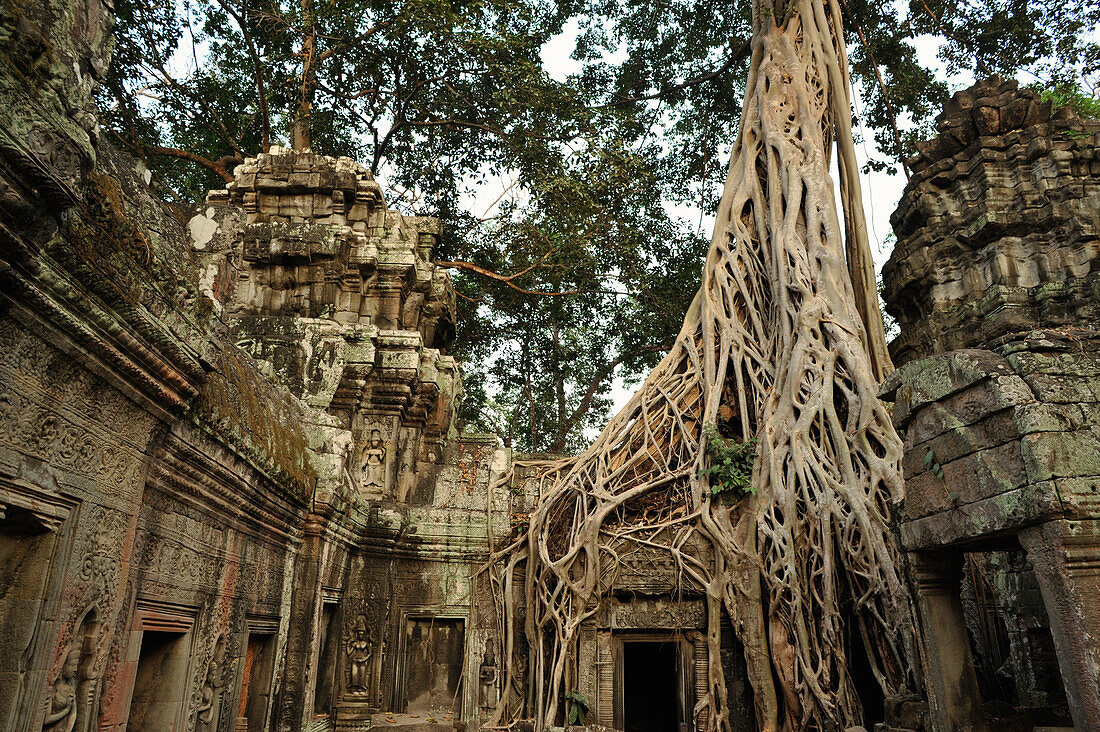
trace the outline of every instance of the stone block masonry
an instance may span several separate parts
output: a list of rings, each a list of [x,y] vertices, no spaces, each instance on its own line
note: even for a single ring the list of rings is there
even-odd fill
[[[521,531],[542,490],[537,460],[520,469],[512,486],[498,484],[513,462],[494,436],[461,434],[454,421],[463,386],[454,357],[454,294],[448,276],[430,263],[440,222],[391,210],[369,171],[349,159],[275,148],[237,165],[233,180],[185,216],[155,196],[143,164],[112,149],[100,136],[91,92],[110,62],[110,11],[100,0],[44,0],[0,9],[0,86],[7,106],[0,120],[0,732],[265,731],[475,728],[490,719],[508,664],[524,664],[523,638],[502,638],[486,565],[488,554]],[[902,367],[883,387],[906,441],[908,497],[898,521],[919,603],[927,699],[880,699],[890,729],[967,729],[987,723],[992,662],[1013,679],[1012,702],[1039,720],[1100,730],[1100,375],[1097,123],[1054,109],[1010,83],[992,79],[956,96],[940,121],[941,136],[924,146],[894,221],[900,242],[885,272],[887,302],[903,329],[892,350]],[[733,624],[721,628],[722,659],[708,658],[704,589],[681,581],[674,565],[623,538],[621,570],[581,629],[576,692],[590,704],[591,722],[623,729],[644,701],[676,724],[705,726],[707,718],[692,716],[716,659],[728,678],[731,729],[755,730],[751,689]],[[651,699],[635,685],[639,663],[662,674]]]
[[[1095,211],[1100,210],[1100,121],[1080,119],[1068,109],[1053,109],[1035,93],[994,77],[956,95],[938,120],[939,134],[910,162],[915,172],[892,219],[899,242],[883,272],[887,309],[899,319],[901,334],[890,346],[900,368],[884,383],[883,396],[893,402],[893,423],[904,434],[906,497],[897,525],[910,560],[920,617],[932,729],[968,729],[1030,723],[1100,730],[1100,620],[1096,600],[1100,595],[1100,331],[1100,238]]]
[[[459,697],[427,694],[454,721],[479,724],[486,673],[464,659],[492,657],[494,628],[482,566],[490,546],[510,533],[508,493],[490,497],[490,479],[510,461],[493,437],[460,435],[452,422],[462,384],[453,356],[454,297],[448,277],[429,263],[439,221],[390,211],[370,173],[353,161],[275,148],[236,167],[234,180],[183,219],[152,194],[142,165],[99,140],[90,92],[108,62],[110,17],[96,0],[49,0],[0,17],[14,53],[0,55],[0,82],[12,103],[0,124],[0,728],[5,732],[361,729],[379,712],[401,710],[441,673]],[[54,81],[31,90],[24,70],[43,67],[33,54],[52,54]],[[433,665],[422,652],[440,647],[458,654]]]

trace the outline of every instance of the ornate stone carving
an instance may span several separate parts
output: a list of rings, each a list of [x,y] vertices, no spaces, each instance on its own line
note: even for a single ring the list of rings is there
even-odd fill
[[[370,681],[373,653],[373,645],[365,614],[358,614],[351,635],[346,642],[346,650],[348,674],[347,689],[349,694],[365,696],[369,695],[371,685]]]
[[[223,668],[225,657],[226,640],[224,634],[218,638],[211,657],[207,664],[200,692],[199,704],[196,709],[196,731],[201,732],[210,732],[218,728],[218,724],[224,680]]]
[[[490,709],[495,707],[497,703],[497,690],[498,670],[495,658],[493,645],[490,641],[486,646],[479,670],[479,706],[484,709]]]
[[[43,725],[44,732],[73,732],[77,717],[78,682],[77,677],[81,663],[82,651],[75,641],[66,654],[64,663],[54,683]]]
[[[1080,119],[1070,108],[1053,109],[1033,89],[1020,89],[1016,81],[993,77],[955,95],[937,119],[938,136],[920,146],[921,153],[909,162],[914,171],[891,221],[898,241],[882,272],[886,310],[897,319],[902,331],[890,347],[896,364],[953,349],[973,348],[1013,332],[1100,322],[1100,227],[1095,213],[1100,207],[1100,169],[1096,161],[1100,121]]]
[[[386,466],[387,450],[381,429],[372,426],[369,430],[360,453],[361,472],[360,489],[365,495],[383,495],[386,491]]]

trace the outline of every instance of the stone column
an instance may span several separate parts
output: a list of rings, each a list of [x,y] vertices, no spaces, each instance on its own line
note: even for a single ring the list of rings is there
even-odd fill
[[[398,330],[402,328],[401,317],[401,310],[403,286],[401,270],[380,268],[377,288],[380,294],[378,313],[373,323],[383,330]]]
[[[1063,520],[1049,522],[1020,531],[1019,538],[1038,579],[1046,608],[1071,713],[1076,729],[1100,730],[1100,603],[1100,520]]]
[[[911,554],[920,623],[922,654],[924,659],[932,728],[937,732],[950,732],[986,729],[982,717],[981,701],[960,595],[962,552],[916,552]]]

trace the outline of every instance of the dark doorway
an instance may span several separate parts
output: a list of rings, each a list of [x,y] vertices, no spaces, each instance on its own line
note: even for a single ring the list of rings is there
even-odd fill
[[[432,714],[452,710],[456,713],[461,713],[461,702],[459,690],[465,648],[464,639],[464,621],[455,619],[417,618],[407,620],[405,657],[406,671],[405,688],[406,712],[410,714]]]
[[[330,714],[333,696],[337,649],[339,638],[339,633],[337,605],[332,603],[323,603],[322,608],[322,613],[320,629],[321,633],[318,654],[318,680],[314,698],[314,712],[317,716]]]
[[[877,724],[885,721],[885,696],[878,682],[860,633],[850,627],[849,642],[849,667],[853,686],[863,708],[863,726],[867,729],[874,729]]]
[[[126,729],[132,732],[172,732],[178,728],[187,696],[190,648],[189,634],[146,630],[142,634],[140,651],[128,721]]]
[[[654,641],[623,642],[623,708],[625,732],[677,732],[680,715],[678,708],[678,646],[674,640]]]
[[[242,676],[241,691],[238,708],[237,731],[245,726],[248,732],[262,732],[266,727],[265,723],[274,661],[274,634],[255,634],[250,632],[248,636]]]

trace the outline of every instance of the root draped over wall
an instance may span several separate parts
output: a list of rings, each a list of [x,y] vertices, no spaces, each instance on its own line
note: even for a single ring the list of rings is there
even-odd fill
[[[563,696],[576,686],[579,631],[617,575],[623,545],[671,554],[681,590],[707,599],[708,692],[694,711],[709,731],[729,729],[727,694],[720,659],[720,626],[726,616],[742,643],[761,730],[844,728],[864,722],[852,677],[852,654],[865,652],[882,692],[891,696],[914,689],[916,670],[913,616],[888,524],[890,507],[902,497],[902,445],[877,394],[878,381],[892,370],[883,333],[852,140],[847,61],[838,0],[755,0],[752,54],[739,138],[735,145],[700,288],[674,347],[586,452],[571,459],[537,463],[542,489],[528,529],[514,544],[495,553],[491,565],[505,639],[506,682],[496,721],[532,716],[538,729],[563,722]],[[734,502],[709,497],[706,424],[714,424],[726,438],[757,441],[751,493]],[[844,218],[840,218],[829,168],[835,146]],[[522,669],[514,646],[521,623],[530,661]]]

